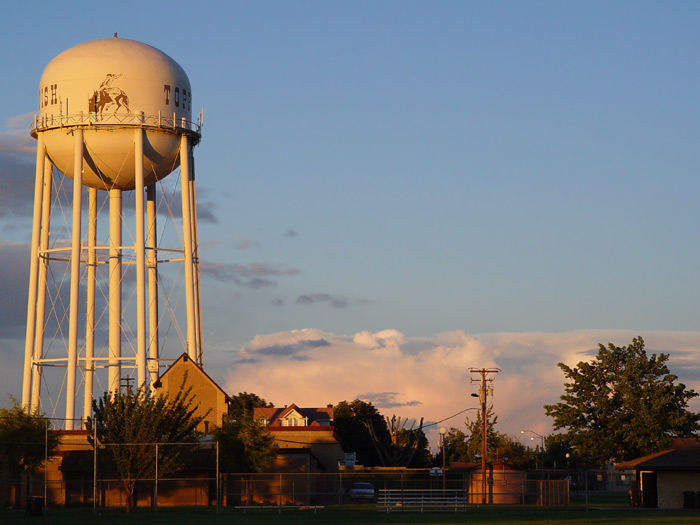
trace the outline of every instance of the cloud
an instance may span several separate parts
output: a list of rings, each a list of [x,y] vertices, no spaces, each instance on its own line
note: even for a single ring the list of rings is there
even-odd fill
[[[520,429],[527,428],[544,435],[551,433],[551,420],[545,416],[543,405],[557,402],[564,391],[564,376],[556,363],[574,365],[583,360],[588,361],[599,343],[629,344],[634,336],[642,335],[649,353],[670,353],[669,367],[688,388],[700,389],[700,332],[637,332],[621,330],[590,330],[559,333],[506,333],[471,335],[457,330],[426,337],[408,337],[394,329],[375,332],[362,331],[350,336],[334,334],[315,329],[305,329],[257,336],[240,350],[228,366],[223,387],[230,392],[251,391],[278,405],[296,403],[301,406],[318,406],[358,398],[372,402],[384,415],[437,422],[467,408],[475,409],[479,406],[470,393],[476,392],[478,376],[469,374],[469,368],[497,368],[501,371],[493,376],[493,406],[498,419],[498,430],[520,438]],[[445,420],[444,425],[464,429],[465,416],[474,419],[476,410]],[[691,410],[700,410],[700,399],[691,401]]]
[[[291,229],[287,229],[284,234],[284,237],[296,237],[299,235],[296,231]]]
[[[267,357],[290,357],[298,361],[305,361],[311,358],[305,353],[309,349],[314,349],[332,346],[332,343],[322,337],[309,333],[310,338],[306,339],[298,339],[293,335],[285,339],[277,336],[256,338],[241,351],[243,356],[238,362],[240,363],[252,360],[256,363]]]
[[[367,348],[375,348],[391,346],[400,346],[404,341],[404,336],[396,330],[385,330],[373,334],[366,331],[360,332],[354,335],[353,342],[358,345]]]
[[[334,308],[346,308],[348,305],[348,300],[343,296],[338,295],[334,296],[326,293],[317,293],[313,294],[306,294],[298,296],[296,300],[297,304],[309,305],[320,302],[327,302]]]
[[[241,286],[252,288],[259,288],[263,287],[276,286],[276,282],[266,278],[272,276],[297,275],[300,272],[294,268],[287,268],[284,264],[276,263],[253,263],[248,265],[217,263],[205,261],[200,261],[200,273],[205,277],[209,277],[221,282],[232,282]]]
[[[417,406],[421,404],[421,402],[416,400],[410,401],[399,401],[403,393],[395,392],[370,392],[358,395],[357,397],[365,401],[370,402],[376,406],[380,406],[386,408],[392,408],[410,406]]]

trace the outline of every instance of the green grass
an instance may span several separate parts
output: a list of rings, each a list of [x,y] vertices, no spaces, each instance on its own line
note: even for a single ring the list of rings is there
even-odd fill
[[[121,510],[101,510],[97,515],[93,515],[92,509],[49,509],[45,517],[27,517],[23,511],[0,510],[0,523],[8,525],[32,523],[78,525],[99,524],[190,525],[221,524],[252,525],[273,523],[283,525],[303,524],[334,525],[391,524],[449,524],[460,523],[481,524],[528,524],[553,525],[562,523],[607,525],[634,524],[688,524],[700,522],[700,511],[660,511],[622,507],[612,510],[599,510],[592,508],[587,512],[585,507],[578,505],[562,508],[547,508],[527,506],[474,506],[457,513],[427,512],[393,512],[389,514],[379,511],[372,505],[347,505],[341,508],[334,506],[319,510],[317,514],[310,510],[287,509],[278,514],[277,510],[257,510],[244,513],[239,510],[225,509],[218,516],[212,508],[160,509],[156,512],[150,509],[136,509],[129,517]]]

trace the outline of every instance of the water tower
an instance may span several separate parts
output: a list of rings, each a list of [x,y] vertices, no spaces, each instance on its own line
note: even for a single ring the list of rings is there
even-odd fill
[[[44,70],[39,86],[39,110],[30,133],[37,139],[36,170],[22,404],[32,408],[39,406],[47,369],[60,370],[60,405],[65,400],[65,429],[73,429],[80,418],[75,407],[80,386],[83,391],[83,418],[90,415],[95,380],[106,390],[117,391],[127,371],[139,386],[154,383],[162,359],[158,340],[163,318],[159,311],[162,283],[158,273],[165,261],[179,264],[185,299],[182,344],[176,357],[184,350],[201,366],[202,361],[193,147],[200,141],[201,113],[197,123],[192,122],[192,91],[186,72],[166,54],[144,43],[115,37],[93,41],[74,46],[55,57]],[[165,192],[156,189],[179,166],[179,199],[161,207],[175,212],[178,244],[164,248],[156,221]],[[66,278],[54,293],[48,289],[62,271]],[[64,206],[63,224],[54,225],[57,206]],[[65,199],[60,199],[58,187],[62,185]]]

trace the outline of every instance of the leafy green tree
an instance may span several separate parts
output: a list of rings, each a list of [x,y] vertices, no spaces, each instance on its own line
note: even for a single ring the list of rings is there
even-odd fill
[[[262,472],[273,463],[275,455],[273,447],[274,438],[260,421],[256,421],[253,416],[254,408],[273,406],[255,394],[243,392],[232,397],[229,406],[229,413],[220,427],[215,428],[212,434],[215,440],[219,442],[220,463],[222,469],[228,472],[245,473],[251,473]]]
[[[12,397],[10,409],[0,408],[0,466],[4,464],[12,478],[19,478],[22,473],[32,474],[41,466],[44,461],[46,454],[50,457],[56,454],[60,441],[60,432],[48,430],[50,421],[38,409],[28,412]]]
[[[444,439],[445,465],[448,466],[456,462],[472,462],[474,457],[470,455],[468,443],[468,436],[462,430],[452,427],[446,431]],[[434,465],[438,466],[442,466],[442,459],[443,449],[441,446],[433,461]]]
[[[473,463],[481,461],[482,442],[481,437],[482,428],[481,419],[481,413],[479,412],[473,422],[466,418],[465,425],[467,432],[454,428],[449,428],[445,436],[445,447],[446,465],[450,465],[455,462],[466,462]],[[517,440],[496,430],[497,416],[493,416],[491,409],[487,409],[487,458],[489,462],[508,459],[508,463],[523,468],[527,467],[529,454],[526,448]],[[442,449],[439,449],[433,464],[442,465]]]
[[[228,408],[228,414],[231,419],[240,419],[242,420],[247,416],[253,417],[254,408],[264,408],[273,407],[272,403],[268,403],[266,400],[253,393],[241,392],[237,395],[231,397]]]
[[[601,465],[609,461],[626,461],[661,450],[669,445],[671,438],[693,436],[698,432],[700,415],[688,411],[688,402],[699,394],[677,381],[677,376],[670,373],[667,364],[669,354],[646,354],[643,338],[637,337],[628,346],[618,347],[611,343],[606,347],[601,344],[594,360],[590,362],[580,362],[573,368],[562,363],[558,365],[566,376],[565,394],[560,397],[561,402],[544,406],[546,414],[554,419],[554,430],[566,429],[567,438],[585,463]]]
[[[467,445],[469,461],[480,461],[482,450],[482,416],[481,412],[477,412],[476,418],[472,421],[467,417],[465,421],[469,437],[467,441]],[[495,451],[497,447],[497,440],[498,434],[495,429],[498,417],[493,415],[492,408],[488,408],[486,413],[487,445],[487,460],[495,459]]]
[[[545,460],[545,465],[550,466],[556,465],[557,468],[579,468],[580,460],[576,452],[567,435],[562,433],[556,433],[545,437],[545,450],[544,454]]]
[[[129,388],[122,392],[113,393],[107,392],[100,398],[93,401],[93,416],[86,421],[89,439],[93,446],[107,445],[100,454],[103,459],[107,455],[121,479],[126,495],[126,512],[130,513],[135,504],[134,492],[137,480],[155,476],[156,462],[159,476],[165,476],[180,469],[183,465],[185,458],[193,449],[185,443],[196,443],[200,435],[195,429],[205,416],[195,416],[196,405],[190,389],[184,389],[184,382],[174,399],[166,395],[154,396],[148,388],[141,387],[136,392]],[[174,444],[156,447],[155,444]],[[94,434],[98,440],[94,444]],[[158,452],[156,461],[156,448]]]
[[[377,443],[372,436],[371,427],[375,436],[381,446],[391,447],[391,436],[385,419],[372,404],[355,398],[352,402],[342,401],[334,405],[334,430],[346,452],[356,452],[358,463],[367,466],[374,466],[381,465],[382,461]]]

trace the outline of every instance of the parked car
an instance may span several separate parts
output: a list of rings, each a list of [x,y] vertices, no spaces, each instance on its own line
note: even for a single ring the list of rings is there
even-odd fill
[[[439,467],[432,467],[429,472],[429,475],[433,477],[441,477],[443,474],[443,472],[441,468]]]
[[[374,501],[375,496],[375,492],[374,488],[372,484],[367,482],[354,482],[349,492],[351,501]]]

